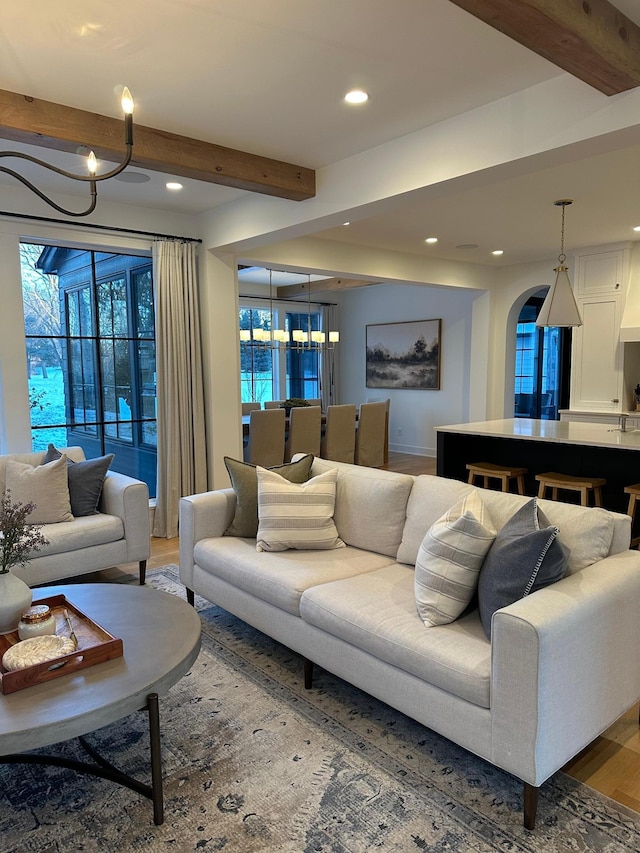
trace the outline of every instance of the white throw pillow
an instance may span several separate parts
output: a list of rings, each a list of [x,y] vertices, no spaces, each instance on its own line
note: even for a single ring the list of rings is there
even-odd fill
[[[471,601],[477,586],[479,573],[485,558],[496,536],[496,531],[478,492],[473,492],[452,507],[439,519],[428,530],[420,547],[415,566],[415,596],[418,613],[427,627],[451,623],[460,615]]]
[[[335,469],[315,477],[302,484],[294,484],[273,471],[257,466],[258,490],[258,516],[259,520],[256,547],[258,551],[280,551],[291,549],[320,550],[345,547],[344,543],[339,537],[333,518],[335,503],[337,473]]]
[[[43,465],[35,466],[11,460],[7,460],[6,473],[6,489],[10,494],[12,502],[28,503],[33,502],[36,506],[26,519],[28,524],[43,524],[73,521],[74,517],[71,512],[67,468],[67,456],[63,455],[59,459]]]

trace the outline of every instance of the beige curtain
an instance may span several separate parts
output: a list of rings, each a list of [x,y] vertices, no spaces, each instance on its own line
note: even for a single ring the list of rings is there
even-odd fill
[[[152,249],[156,322],[156,352],[158,447],[157,494],[153,536],[170,538],[178,535],[179,497],[206,491],[207,473],[201,346],[196,265],[196,245],[191,243],[157,241]]]

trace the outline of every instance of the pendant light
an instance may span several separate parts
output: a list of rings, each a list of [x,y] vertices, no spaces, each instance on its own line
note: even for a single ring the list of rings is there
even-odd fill
[[[561,249],[558,258],[558,265],[555,269],[556,275],[556,280],[549,290],[536,320],[536,327],[567,327],[582,326],[582,321],[568,274],[568,268],[565,264],[566,258],[564,251],[565,208],[573,203],[573,199],[561,199],[554,202],[556,206],[562,206],[561,245]]]
[[[298,329],[294,329],[291,334],[292,339],[295,345],[296,349],[311,348],[317,349],[324,348],[331,351],[339,341],[339,331],[329,331],[327,345],[327,333],[320,330],[312,331],[311,326],[311,274],[308,274],[307,291],[307,330]]]

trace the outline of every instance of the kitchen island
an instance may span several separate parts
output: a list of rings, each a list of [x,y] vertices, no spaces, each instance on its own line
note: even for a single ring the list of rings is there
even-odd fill
[[[528,473],[525,479],[525,492],[530,495],[537,494],[536,474],[551,471],[578,476],[606,478],[607,483],[603,490],[603,506],[626,513],[628,497],[624,492],[624,486],[640,482],[640,430],[629,430],[597,423],[542,420],[525,418],[513,418],[435,427],[437,435],[437,475],[467,481],[466,463],[484,462],[528,468]],[[563,491],[562,498],[571,501],[573,496]]]

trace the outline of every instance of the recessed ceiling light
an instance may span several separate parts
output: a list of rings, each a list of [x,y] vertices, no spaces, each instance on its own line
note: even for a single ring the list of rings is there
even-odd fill
[[[115,180],[132,184],[150,182],[150,176],[143,173],[127,170],[115,177]]]
[[[493,250],[492,253],[493,255],[498,256],[502,255],[504,253],[503,250],[496,249],[498,250]]]
[[[640,232],[640,226],[637,226],[633,227],[633,230],[637,232]]]
[[[168,190],[175,191],[181,190],[183,187],[182,183],[176,182],[166,182],[166,187]]]
[[[349,226],[350,224],[350,222],[348,221],[342,223],[343,226]]]
[[[369,96],[365,91],[356,89],[349,92],[345,95],[344,99],[347,103],[352,104],[362,104],[369,100]]]
[[[425,243],[432,244],[434,244],[438,242],[438,238],[436,237],[430,236],[432,237],[428,237],[425,239]]]

